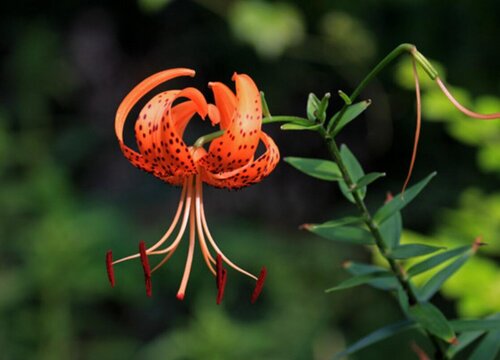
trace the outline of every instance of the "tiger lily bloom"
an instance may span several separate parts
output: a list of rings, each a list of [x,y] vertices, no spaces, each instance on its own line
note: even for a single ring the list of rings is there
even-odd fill
[[[262,105],[258,88],[248,75],[235,73],[232,78],[236,85],[236,94],[224,84],[217,82],[208,83],[214,94],[215,104],[209,104],[197,89],[190,87],[179,90],[168,90],[155,95],[142,109],[135,123],[135,134],[138,151],[126,146],[123,139],[124,125],[130,111],[143,96],[162,83],[179,76],[194,76],[195,72],[189,69],[177,68],[157,73],[143,80],[124,98],[117,111],[115,121],[115,130],[121,150],[127,159],[135,166],[170,184],[183,186],[178,207],[173,220],[165,234],[153,245],[148,247],[141,240],[138,253],[114,261],[111,250],[105,255],[109,280],[113,287],[115,282],[113,265],[137,258],[141,260],[145,276],[147,296],[152,296],[151,274],[164,265],[177,249],[189,225],[189,243],[186,263],[177,296],[180,301],[184,298],[192,265],[194,251],[197,238],[206,265],[215,278],[218,291],[217,304],[222,300],[227,274],[224,264],[256,281],[251,300],[255,301],[261,292],[266,274],[266,267],[257,276],[234,264],[219,248],[208,227],[203,204],[203,182],[218,188],[235,189],[245,187],[259,182],[273,171],[279,160],[279,151],[273,140],[261,130],[262,120]],[[224,133],[212,141],[207,150],[203,147],[189,146],[183,141],[183,133],[188,123],[197,113],[203,120],[208,116],[213,126],[217,124]],[[260,141],[266,150],[256,158],[256,151]],[[149,260],[159,256],[160,260],[151,270]],[[172,236],[177,227],[177,236]]]

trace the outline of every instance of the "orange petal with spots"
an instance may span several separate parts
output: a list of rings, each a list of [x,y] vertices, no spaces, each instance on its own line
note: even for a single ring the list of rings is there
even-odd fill
[[[181,91],[174,90],[161,93],[157,95],[147,103],[140,113],[135,126],[136,136],[139,149],[145,160],[148,160],[157,171],[152,173],[158,176],[157,172],[170,176],[188,176],[196,173],[196,168],[189,149],[182,139],[183,133],[187,124],[195,113],[199,113],[202,117],[206,117],[208,106],[202,94],[194,88],[187,88]],[[190,99],[172,107],[173,102],[183,98]]]
[[[218,82],[210,82],[209,85],[212,90],[214,94],[215,104],[220,114],[220,128],[224,130],[228,128],[230,125],[237,106],[237,101],[236,96],[225,84]]]
[[[212,141],[208,154],[199,164],[210,172],[216,173],[230,171],[246,165],[252,160],[259,141],[262,119],[262,112],[260,94],[258,88],[249,76],[242,74],[240,75],[236,74],[232,77],[236,84],[236,107],[231,118],[231,122],[222,136]],[[219,109],[221,118],[221,126],[222,128],[223,119],[229,117],[229,110],[232,106],[232,98],[225,86],[214,83],[212,86],[216,99],[216,104]]]
[[[280,158],[280,154],[278,148],[272,138],[262,132],[260,134],[260,140],[262,141],[266,148],[265,152],[257,159],[238,169],[224,173],[216,174],[205,171],[202,173],[203,181],[215,187],[233,189],[237,189],[257,183],[261,181],[274,170],[278,163]]]

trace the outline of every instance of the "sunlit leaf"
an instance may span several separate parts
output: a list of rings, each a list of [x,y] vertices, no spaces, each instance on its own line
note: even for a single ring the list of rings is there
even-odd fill
[[[394,278],[393,274],[386,270],[378,272],[374,272],[362,275],[355,276],[346,280],[342,282],[338,285],[328,289],[324,291],[327,293],[354,287],[370,283],[372,280],[379,279],[385,279]]]
[[[317,110],[320,104],[320,100],[319,99],[314,93],[310,93],[308,97],[306,112],[307,112],[307,118],[312,122],[316,121],[317,115]]]
[[[316,224],[309,224],[302,227],[324,238],[335,241],[344,242],[361,245],[373,245],[373,240],[370,233],[366,230],[362,228],[350,226],[344,226]]]
[[[382,223],[392,215],[396,212],[401,210],[413,200],[425,187],[429,182],[437,173],[433,172],[425,178],[416,184],[407,189],[403,194],[397,194],[394,198],[384,205],[375,213],[374,218],[375,221],[380,224]]]
[[[444,340],[449,343],[453,343],[456,339],[455,334],[450,324],[438,308],[429,303],[417,303],[409,308],[408,312],[412,319],[413,319],[432,334]]]
[[[356,158],[345,144],[343,144],[340,149],[340,155],[348,171],[351,176],[352,181],[355,183],[361,179],[365,174],[360,164]],[[341,191],[346,198],[353,203],[355,203],[354,197],[346,183],[343,181],[339,181],[339,186]],[[366,194],[366,185],[357,190],[362,199]]]
[[[408,320],[404,320],[399,322],[385,326],[376,330],[352,344],[346,349],[341,352],[336,354],[334,357],[335,360],[340,359],[345,356],[350,355],[369,346],[386,339],[405,331],[409,330],[415,327],[415,323]]]
[[[462,254],[472,247],[468,246],[463,246],[457,248],[446,251],[431,257],[421,262],[414,265],[409,269],[408,268],[407,274],[411,277],[425,272],[432,269],[437,266],[438,266],[446,261]]]
[[[283,160],[288,163],[300,171],[308,175],[322,180],[331,181],[339,181],[342,177],[340,170],[337,164],[331,161],[325,160],[308,158],[292,157],[287,157]]]
[[[372,100],[365,100],[348,106],[341,119],[333,131],[332,135],[335,136],[349,123],[355,119],[370,106]],[[341,115],[340,110],[331,118],[330,122],[336,121],[336,119]]]
[[[422,244],[403,244],[405,245],[400,245],[390,250],[389,256],[394,259],[406,259],[425,255],[444,249],[444,247],[439,247]]]

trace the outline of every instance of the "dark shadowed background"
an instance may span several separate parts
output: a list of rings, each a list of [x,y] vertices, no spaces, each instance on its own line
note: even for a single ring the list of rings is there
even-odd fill
[[[369,250],[335,244],[298,230],[300,223],[319,222],[355,211],[333,184],[308,178],[282,162],[271,176],[258,185],[236,192],[206,188],[205,204],[209,223],[222,249],[241,265],[257,273],[263,264],[270,270],[264,292],[256,305],[248,303],[254,283],[231,271],[223,305],[215,305],[215,284],[197,252],[185,301],[179,302],[175,297],[185,258],[185,246],[153,277],[154,297],[146,298],[139,261],[116,266],[117,288],[108,287],[103,256],[110,247],[117,258],[135,252],[140,238],[151,244],[162,235],[175,211],[180,191],[132,167],[121,154],[114,133],[114,114],[122,98],[138,81],[158,71],[176,66],[196,69],[197,77],[174,80],[161,89],[196,86],[211,100],[208,81],[221,81],[230,85],[233,71],[250,74],[266,96],[272,113],[304,116],[308,93],[350,92],[378,61],[401,42],[412,42],[436,64],[465,105],[487,112],[500,110],[499,22],[500,4],[496,1],[307,1],[150,0],[126,1],[16,1],[0,4],[0,359],[326,359],[361,335],[402,317],[393,298],[365,287],[328,295],[322,290],[347,277],[340,265],[345,260],[371,261]],[[435,301],[448,316],[481,316],[500,310],[500,188],[500,123],[468,120],[454,110],[430,81],[423,81],[424,122],[420,151],[413,177],[416,181],[435,169],[439,174],[427,191],[404,212],[406,241],[413,239],[446,245],[470,243],[479,234],[489,245],[447,284]],[[402,60],[387,69],[361,95],[374,101],[368,112],[344,131],[339,141],[347,143],[368,171],[386,171],[387,177],[373,185],[367,200],[372,208],[383,202],[386,191],[398,192],[404,180],[411,152],[415,113],[410,62]],[[264,129],[275,139],[283,156],[327,157],[326,151],[315,133],[284,132],[274,123]],[[382,359],[396,353],[406,359],[416,358],[408,346],[413,338],[426,349],[425,340],[416,333],[408,333],[361,352],[352,359]],[[196,118],[187,128],[189,142],[213,129]],[[331,106],[337,110],[343,102],[334,95]],[[127,139],[133,142],[131,122]]]

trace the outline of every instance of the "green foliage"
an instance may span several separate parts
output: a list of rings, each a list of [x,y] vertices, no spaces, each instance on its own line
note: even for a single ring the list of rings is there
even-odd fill
[[[344,127],[355,119],[368,108],[371,104],[371,100],[365,100],[348,106],[343,114],[342,114],[341,110],[335,114],[330,121],[332,123],[338,122],[333,131],[333,136],[337,135]]]
[[[369,245],[373,245],[374,243],[372,238],[369,232],[363,228],[359,227],[347,226],[340,226],[337,224],[333,224],[330,222],[323,224],[308,224],[302,227],[320,236],[329,240],[336,241],[345,242],[354,244]]]
[[[343,144],[340,149],[340,155],[344,163],[347,170],[352,176],[352,180],[356,185],[365,175],[364,170],[356,158],[352,153],[347,146]],[[352,194],[352,190],[345,181],[341,180],[339,183],[339,187],[342,193],[349,201],[353,203],[355,202],[354,198]],[[366,186],[361,186],[357,191],[361,198],[363,198],[366,196],[367,188]]]
[[[249,1],[235,1],[231,6],[228,18],[230,26],[236,37],[243,41],[252,45],[260,55],[270,58],[274,58],[278,57],[288,48],[300,44],[305,36],[305,26],[301,14],[290,4],[282,2],[270,3],[262,1],[251,0]]]
[[[312,177],[323,180],[330,181],[338,181],[342,179],[340,171],[337,164],[331,161],[327,160],[312,159],[308,158],[292,157],[287,157],[283,160],[285,161],[300,171]]]
[[[394,259],[408,259],[413,257],[417,257],[429,254],[444,249],[443,247],[432,246],[423,244],[405,244],[407,245],[402,245],[394,247],[391,249],[388,255]]]
[[[422,302],[409,307],[409,315],[426,330],[449,343],[452,343],[456,341],[456,336],[451,326],[439,309],[430,303]]]

